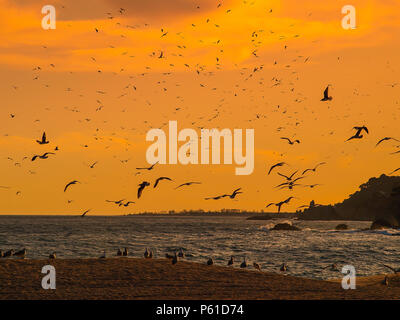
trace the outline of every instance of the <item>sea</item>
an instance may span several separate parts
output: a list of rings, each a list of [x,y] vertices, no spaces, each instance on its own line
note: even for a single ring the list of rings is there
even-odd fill
[[[232,255],[235,261],[234,267],[238,268],[245,257],[251,270],[253,262],[257,262],[263,271],[280,273],[279,268],[282,263],[289,265],[287,274],[316,279],[332,279],[342,277],[342,266],[353,265],[358,276],[366,276],[390,272],[383,264],[400,268],[400,231],[391,229],[381,230],[362,230],[371,226],[371,222],[343,221],[259,220],[249,220],[243,216],[163,216],[134,215],[130,216],[88,216],[84,218],[69,216],[0,216],[0,249],[4,251],[11,249],[18,250],[27,248],[27,259],[46,259],[50,253],[56,252],[57,259],[78,258],[98,258],[106,251],[107,257],[116,257],[117,248],[127,248],[131,257],[142,258],[146,248],[152,249],[155,258],[165,258],[166,253],[172,254],[182,248],[187,261],[205,263],[209,258],[213,258],[214,264],[225,266]],[[271,231],[274,224],[286,222],[298,227],[302,231]],[[348,224],[348,230],[336,231],[335,226],[341,223]],[[325,268],[333,263],[337,264],[340,270],[335,272]]]

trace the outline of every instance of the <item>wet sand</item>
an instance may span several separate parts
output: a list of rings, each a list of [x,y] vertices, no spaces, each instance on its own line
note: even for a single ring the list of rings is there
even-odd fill
[[[127,299],[147,299],[151,300],[180,299],[286,299],[400,299],[400,277],[394,274],[390,275],[389,287],[381,284],[385,275],[357,278],[357,288],[353,290],[343,290],[339,281],[325,281],[300,278],[280,273],[264,272],[259,272],[251,268],[244,270],[215,265],[211,266],[183,261],[179,261],[177,265],[172,265],[170,260],[162,259],[109,258],[103,259],[16,260],[0,259],[0,299]],[[46,275],[41,273],[42,267],[49,264],[56,268],[56,290],[44,290],[41,286],[42,278]]]

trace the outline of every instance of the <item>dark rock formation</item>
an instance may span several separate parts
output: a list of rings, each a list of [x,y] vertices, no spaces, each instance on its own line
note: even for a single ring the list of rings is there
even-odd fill
[[[349,227],[345,224],[338,224],[335,228],[335,230],[347,230],[348,228]]]
[[[292,225],[288,223],[279,223],[269,230],[276,230],[293,231],[300,231],[300,229],[299,228]]]
[[[378,178],[371,178],[368,182],[361,185],[359,191],[357,191],[342,202],[334,205],[322,206],[311,206],[300,214],[300,219],[309,220],[354,220],[375,221],[381,218],[393,227],[400,227],[400,176],[390,176],[382,175]]]

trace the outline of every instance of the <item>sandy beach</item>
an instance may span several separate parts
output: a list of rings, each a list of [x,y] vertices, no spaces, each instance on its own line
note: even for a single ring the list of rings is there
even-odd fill
[[[107,258],[103,259],[11,260],[0,259],[0,300],[13,299],[142,299],[157,300],[172,299],[241,299],[245,300],[264,299],[400,299],[400,277],[394,274],[390,275],[389,287],[381,283],[385,275],[357,278],[357,288],[353,290],[343,290],[339,281],[325,281],[300,278],[276,273],[255,271],[251,269],[243,270],[215,265],[211,266],[183,261],[179,261],[177,265],[172,265],[170,260],[164,259]],[[56,268],[56,290],[44,290],[41,286],[42,279],[45,275],[41,273],[42,267],[49,264]]]

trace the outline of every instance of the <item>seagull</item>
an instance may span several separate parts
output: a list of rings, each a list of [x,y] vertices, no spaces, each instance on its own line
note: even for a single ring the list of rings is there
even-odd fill
[[[307,171],[311,171],[316,172],[316,169],[320,166],[326,164],[326,162],[322,162],[318,164],[313,168],[307,169],[303,171],[302,175],[304,175]]]
[[[278,172],[277,174],[281,176],[286,178],[288,180],[286,181],[291,181],[293,177],[298,171],[296,171],[289,176],[284,175]]]
[[[103,255],[98,258],[102,259],[105,259],[106,257],[106,250],[104,250]]]
[[[193,184],[201,184],[201,182],[186,182],[188,183],[184,183],[175,188],[176,189],[177,189],[184,186],[189,186]]]
[[[244,261],[241,263],[240,268],[246,268],[247,266],[246,257],[244,257]]]
[[[181,247],[178,254],[178,257],[183,258],[184,257],[184,253]]]
[[[386,137],[378,141],[375,147],[379,146],[378,145],[384,141],[393,140],[399,142],[400,142],[400,141],[394,138],[390,137]]]
[[[324,97],[320,100],[323,101],[329,101],[333,99],[332,96],[330,96],[328,95],[329,85],[328,85],[325,90],[324,93]]]
[[[261,268],[259,264],[255,262],[253,262],[253,267],[261,272]]]
[[[140,170],[149,170],[149,171],[153,169],[154,167],[158,162],[155,163],[149,167],[137,168],[135,169]]]
[[[214,263],[212,258],[209,258],[207,262],[207,265],[210,265],[208,266],[213,265],[213,263]]]
[[[230,266],[232,266],[234,262],[234,259],[232,255],[230,259],[231,260],[229,260],[227,265]]]
[[[396,172],[400,170],[400,168],[398,168],[396,169],[390,173],[388,174],[391,175]]]
[[[10,257],[14,255],[14,249],[12,249],[10,250],[5,252],[3,255],[4,258]]]
[[[42,139],[40,140],[36,140],[37,143],[41,145],[46,144],[47,144],[50,142],[46,140],[46,133],[44,132],[42,136]]]
[[[126,256],[124,257],[128,256],[128,252],[127,248],[124,248],[123,255],[124,256]]]
[[[268,176],[274,168],[279,167],[280,167],[286,164],[285,162],[280,162],[271,166],[268,172]]]
[[[240,192],[241,188],[237,188],[239,189],[234,190],[232,194],[228,195],[230,194],[219,195],[221,196],[211,197],[205,198],[205,200],[211,200],[209,199],[218,200],[222,198],[227,197],[228,197],[232,199],[234,199],[235,198],[237,194],[241,194],[243,192]]]
[[[106,200],[106,202],[108,202],[113,203],[117,205],[121,205],[122,203],[125,199],[121,199],[123,200],[114,201]]]
[[[291,201],[290,200],[294,198],[295,197],[290,196],[292,197],[290,197],[287,199],[278,203],[271,203],[266,206],[266,208],[267,208],[272,205],[274,205],[278,207],[278,213],[280,213],[281,207],[283,204],[287,204]]]
[[[355,135],[346,140],[347,141],[354,139],[359,139],[363,138],[363,135],[361,134],[363,130],[368,134],[369,134],[368,128],[364,126],[360,127],[353,127],[353,129],[357,130]]]
[[[91,209],[87,210],[81,215],[81,217],[85,217],[87,213],[91,211]]]
[[[124,205],[122,206],[127,207],[131,204],[134,204],[136,202],[132,201],[129,201],[124,204],[122,203],[118,206]]]
[[[122,252],[120,248],[118,248],[117,252],[117,256],[122,256],[123,253]]]
[[[296,139],[298,140],[291,141],[289,138],[285,137],[281,137],[280,139],[287,140],[290,145],[294,145],[294,143],[296,143],[300,144],[300,140]]]
[[[64,191],[65,193],[67,190],[71,185],[75,185],[77,183],[81,183],[79,181],[75,180],[74,180],[70,182],[65,186]]]
[[[281,273],[282,272],[286,272],[288,269],[288,267],[286,263],[283,263],[280,268]]]
[[[176,253],[175,251],[174,257],[172,259],[172,264],[174,265],[178,262],[178,258]]]
[[[52,152],[47,152],[42,155],[34,155],[31,160],[31,161],[35,161],[38,158],[43,159],[47,159],[48,157],[48,155],[52,154],[56,154]]]
[[[142,192],[146,186],[150,186],[150,183],[146,181],[144,181],[137,186],[139,186],[137,194],[137,198],[139,199],[141,197],[142,193]]]
[[[173,180],[167,177],[159,177],[155,182],[153,188],[156,188],[159,182],[163,180],[167,180],[171,181]]]

